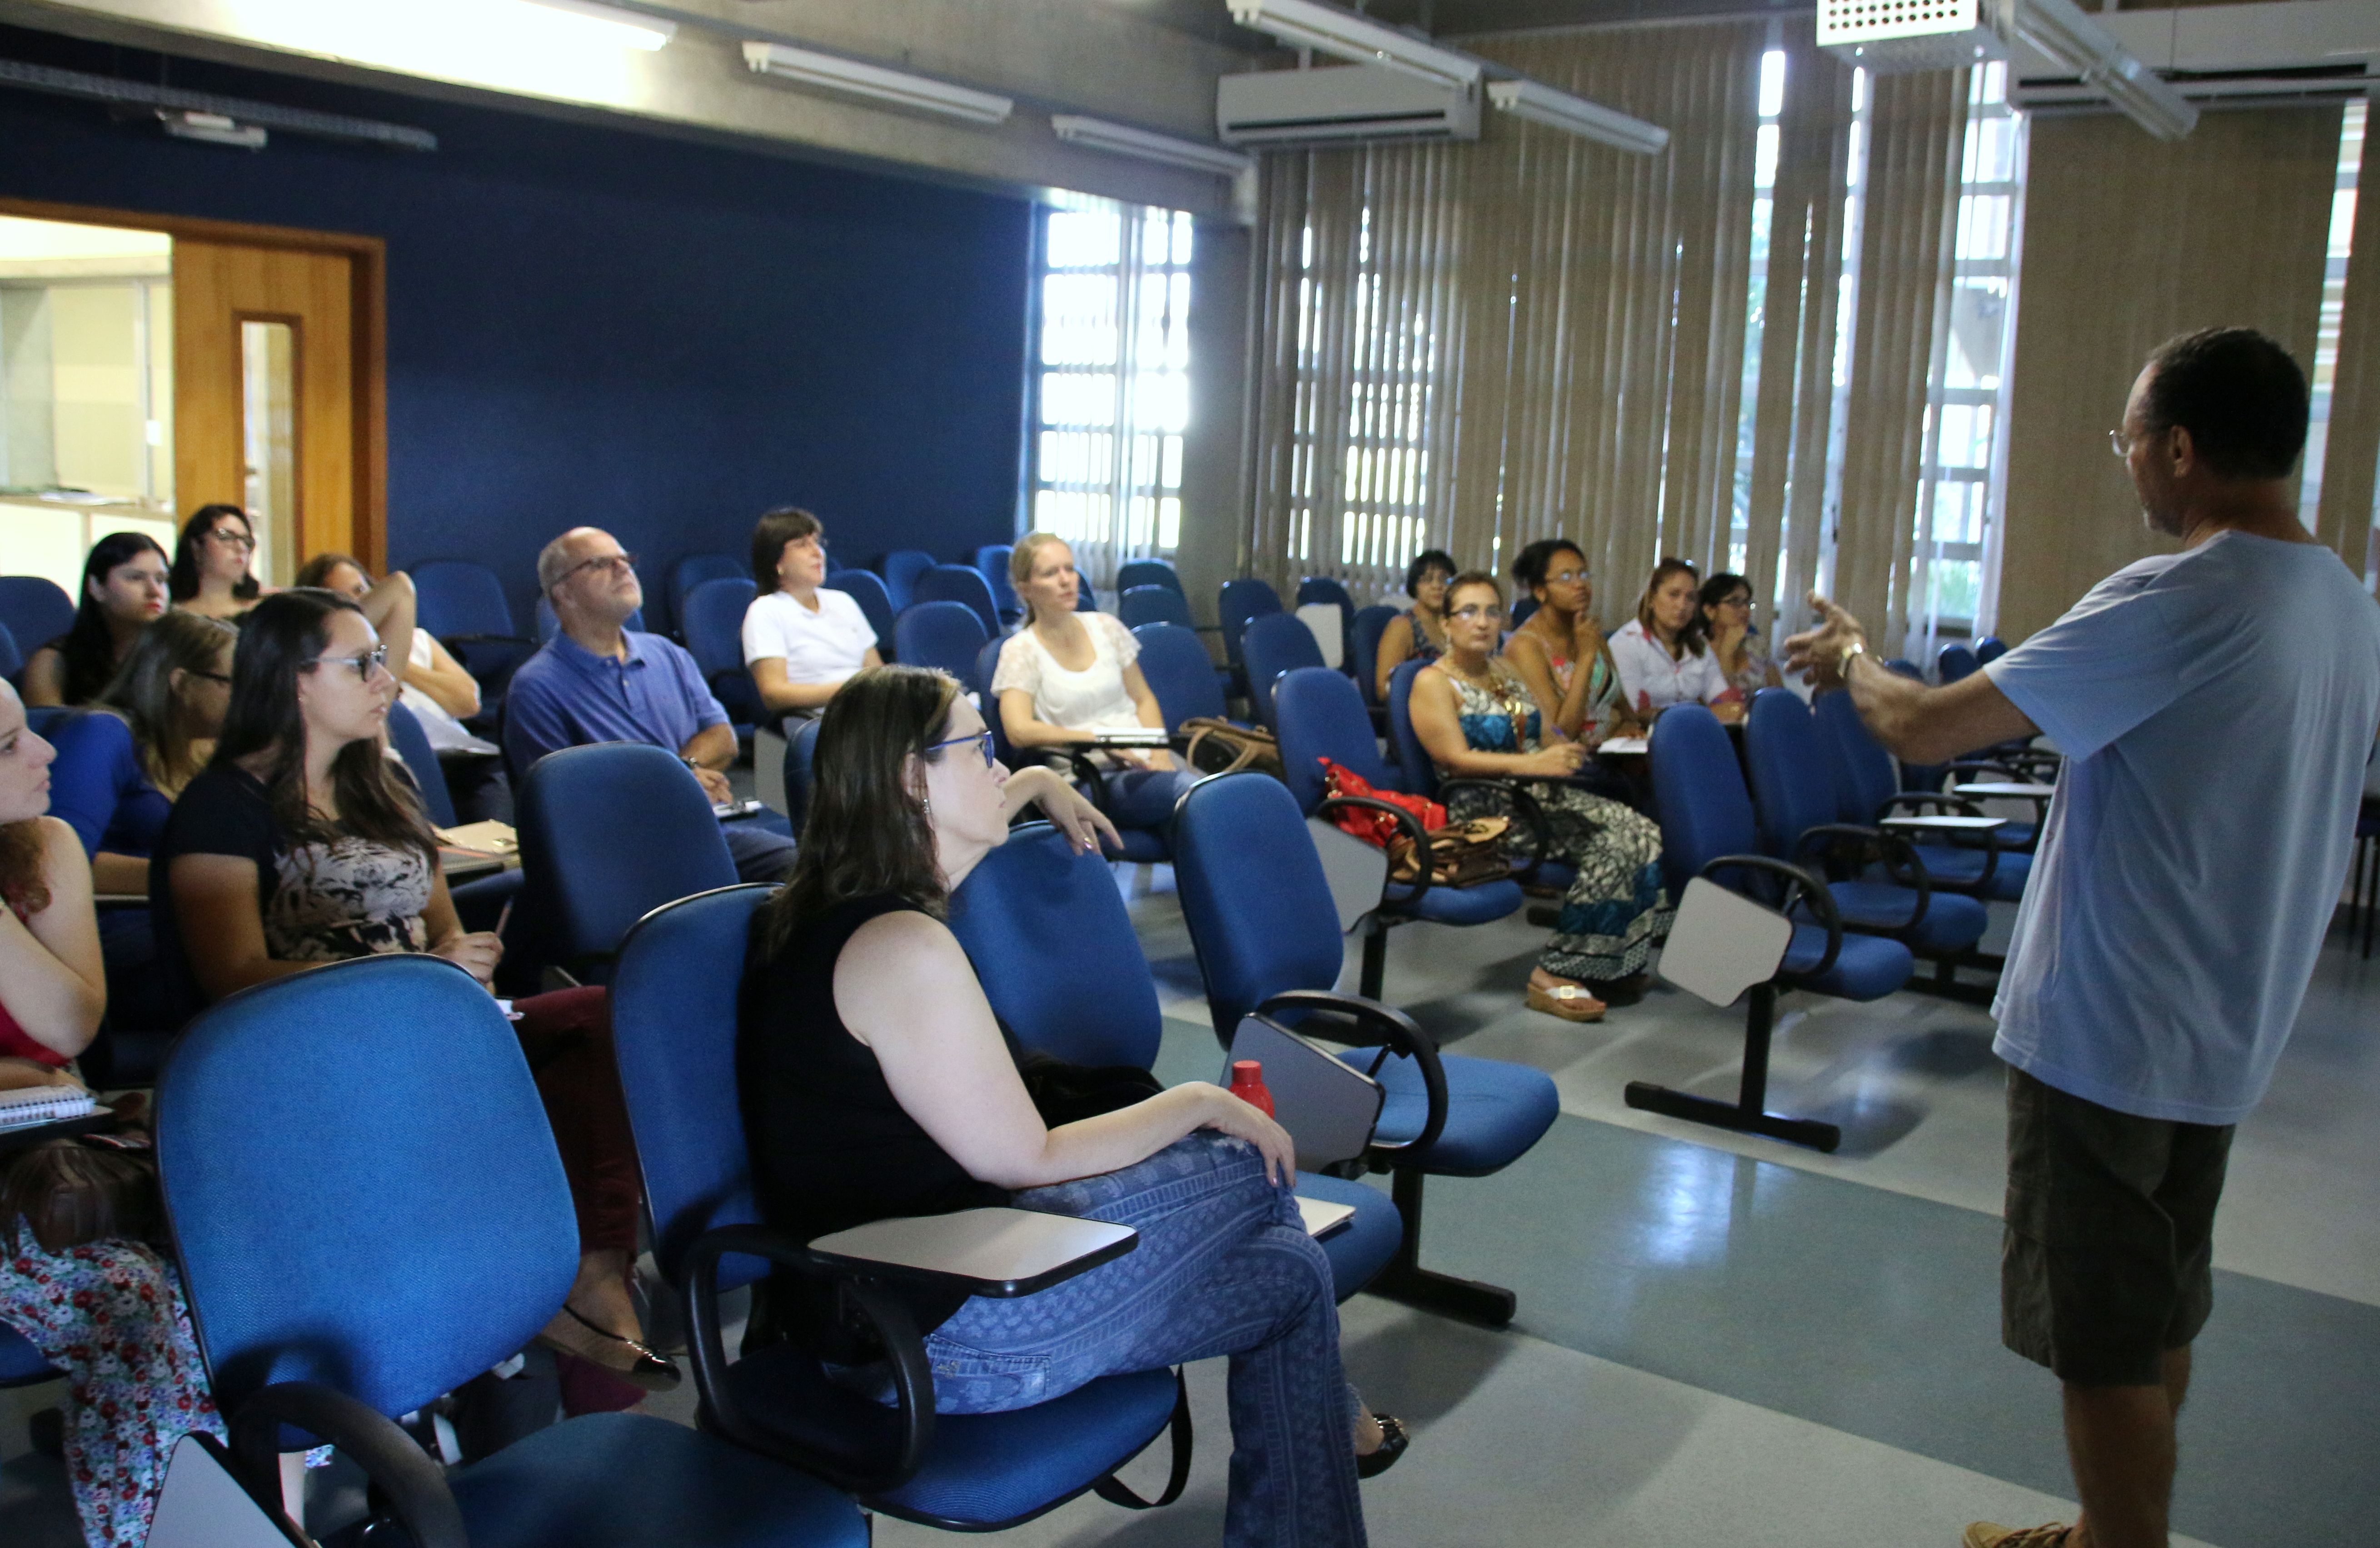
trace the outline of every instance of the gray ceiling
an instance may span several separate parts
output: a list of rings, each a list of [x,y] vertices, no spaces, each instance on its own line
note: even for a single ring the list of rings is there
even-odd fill
[[[1369,0],[1369,4],[1349,6],[1391,24],[1417,26],[1436,35],[1453,37],[1532,29],[1706,15],[1808,11],[1813,0]],[[1232,46],[1259,50],[1266,41],[1262,34],[1244,30],[1232,22],[1224,0],[1113,0],[1180,30]]]

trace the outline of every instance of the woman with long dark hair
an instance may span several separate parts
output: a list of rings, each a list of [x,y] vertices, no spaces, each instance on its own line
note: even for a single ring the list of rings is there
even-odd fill
[[[111,680],[142,630],[167,610],[168,576],[164,549],[146,534],[124,530],[100,539],[87,557],[76,617],[66,634],[41,646],[27,662],[23,676],[25,703],[41,706],[84,704],[96,698]]]
[[[117,1235],[59,1239],[65,1222],[39,1209],[20,1169],[51,1161],[39,1150],[0,1156],[0,1192],[13,1206],[0,1210],[0,1319],[67,1376],[61,1401],[67,1469],[86,1543],[101,1548],[144,1540],[166,1457],[180,1436],[195,1429],[221,1434],[177,1277],[159,1243]],[[16,693],[0,683],[0,1091],[80,1085],[68,1067],[95,1035],[105,1003],[90,875],[80,843],[67,824],[48,814],[52,748],[30,729]],[[39,1229],[15,1205],[43,1217]]]
[[[204,505],[186,520],[179,532],[169,575],[170,596],[176,607],[227,620],[246,612],[262,595],[271,593],[249,569],[257,546],[252,526],[245,511],[236,505],[219,503]]]
[[[1744,710],[1742,695],[1729,683],[1701,630],[1700,578],[1695,567],[1681,558],[1666,557],[1658,562],[1633,617],[1610,637],[1610,644],[1627,701],[1636,717],[1648,724],[1663,711],[1679,703],[1708,704],[1722,722],[1740,722]]]
[[[1048,1127],[1035,1107],[966,955],[941,919],[950,896],[1026,804],[1038,804],[1081,849],[1115,833],[1053,770],[1002,768],[982,718],[947,675],[898,664],[856,675],[827,704],[815,749],[809,814],[794,872],[757,922],[743,990],[738,1079],[762,1213],[800,1238],[882,1218],[1000,1203],[1134,1225],[1141,1235],[1135,1252],[1028,1298],[919,1302],[939,1412],[997,1412],[1047,1402],[1100,1376],[1228,1354],[1234,1449],[1226,1543],[1342,1548],[1365,1542],[1354,1449],[1359,1410],[1342,1376],[1330,1263],[1299,1223],[1291,1139],[1269,1116],[1210,1083],[1183,1085],[1100,1115]]]
[[[437,847],[416,794],[393,770],[380,739],[396,687],[373,628],[356,603],[327,591],[299,590],[265,596],[248,617],[235,657],[230,705],[210,765],[176,800],[152,872],[162,956],[180,951],[199,991],[210,1000],[325,962],[385,952],[423,952],[446,958],[490,984],[504,948],[496,934],[464,931],[438,866]],[[577,1205],[582,1257],[577,1283],[540,1339],[651,1391],[675,1385],[677,1370],[645,1347],[625,1282],[635,1246],[641,1188],[611,1050],[607,999],[601,989],[572,989],[515,1002],[514,1010]],[[324,1035],[403,1035],[390,1029],[324,1029]]]

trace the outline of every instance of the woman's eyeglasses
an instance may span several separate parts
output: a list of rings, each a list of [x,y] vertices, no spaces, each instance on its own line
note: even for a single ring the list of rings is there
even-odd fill
[[[385,646],[351,657],[319,657],[306,664],[309,667],[329,664],[351,666],[359,681],[370,682],[377,673],[385,670],[388,652]]]
[[[1473,604],[1451,612],[1449,616],[1451,620],[1470,623],[1483,620],[1500,624],[1506,616],[1506,610],[1500,604]]]
[[[191,670],[187,674],[191,676],[228,686],[233,680],[229,675],[207,671]]]
[[[987,768],[991,767],[995,762],[994,739],[992,732],[988,728],[977,735],[948,739],[929,746],[927,751],[931,752],[953,747],[972,743],[977,745]]]
[[[253,536],[234,530],[217,528],[205,534],[213,541],[223,545],[250,552],[256,548],[257,541]]]

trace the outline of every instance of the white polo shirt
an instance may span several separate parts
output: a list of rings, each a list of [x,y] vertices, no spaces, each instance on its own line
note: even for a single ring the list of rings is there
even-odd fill
[[[856,601],[845,592],[821,587],[814,594],[819,606],[815,613],[783,590],[757,596],[749,606],[742,627],[742,650],[747,664],[771,658],[783,660],[789,684],[837,683],[864,668],[866,652],[877,644],[877,637]]]
[[[1633,617],[1609,637],[1626,702],[1640,713],[1661,710],[1682,703],[1712,703],[1731,689],[1714,652],[1708,649],[1677,659]]]

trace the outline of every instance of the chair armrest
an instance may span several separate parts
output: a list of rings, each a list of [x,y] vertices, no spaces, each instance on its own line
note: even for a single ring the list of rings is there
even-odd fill
[[[1972,816],[1982,814],[1971,798],[1957,795],[1934,792],[1897,792],[1879,805],[1876,820],[1879,824],[1891,819],[1894,813],[1905,808],[1920,811],[1936,811]]]
[[[1796,839],[1792,853],[1795,859],[1811,847],[1813,838],[1825,842],[1853,841],[1876,847],[1897,884],[1918,895],[1909,918],[1893,928],[1898,932],[1912,931],[1923,921],[1930,905],[1932,888],[1928,874],[1913,846],[1904,837],[1888,830],[1844,823],[1825,823],[1807,829]]]
[[[1320,816],[1336,808],[1364,809],[1390,813],[1415,846],[1418,871],[1408,896],[1397,900],[1399,912],[1410,912],[1432,884],[1428,836],[1413,813],[1392,803],[1365,797],[1328,797],[1318,803],[1313,815]],[[1381,908],[1390,906],[1390,887],[1407,884],[1395,882],[1392,873],[1382,879]]]
[[[1477,777],[1455,777],[1439,781],[1440,795],[1464,788],[1485,791],[1509,801],[1523,825],[1528,829],[1533,842],[1526,866],[1515,874],[1524,882],[1534,878],[1547,858],[1553,838],[1540,802],[1518,782]]]
[[[1273,994],[1256,1007],[1256,1014],[1269,1015],[1282,1010],[1316,1012],[1328,1018],[1318,1029],[1308,1019],[1300,1019],[1297,1030],[1303,1034],[1359,1046],[1380,1046],[1381,1054],[1365,1073],[1376,1077],[1387,1056],[1393,1053],[1413,1058],[1422,1075],[1427,1106],[1424,1125],[1412,1140],[1394,1145],[1374,1143],[1373,1152],[1387,1163],[1404,1151],[1423,1152],[1441,1136],[1447,1115],[1448,1090],[1436,1042],[1405,1011],[1371,1000],[1333,991],[1294,990]],[[1334,1035],[1352,1030],[1355,1036]]]
[[[728,1253],[760,1257],[775,1264],[815,1275],[822,1267],[806,1247],[783,1233],[758,1225],[731,1225],[708,1230],[689,1248],[686,1263],[689,1359],[696,1377],[702,1424],[732,1444],[811,1472],[844,1491],[863,1495],[883,1493],[908,1481],[920,1467],[935,1430],[934,1388],[922,1337],[900,1296],[863,1277],[842,1277],[838,1286],[842,1305],[869,1325],[885,1352],[894,1392],[895,1438],[886,1457],[870,1467],[791,1442],[780,1433],[753,1422],[735,1398],[719,1317],[718,1266]]]
[[[277,1522],[285,1522],[278,1458],[284,1447],[283,1427],[287,1424],[334,1446],[363,1468],[371,1483],[375,1514],[392,1514],[415,1548],[469,1548],[463,1520],[439,1466],[392,1420],[355,1397],[322,1383],[298,1381],[272,1384],[250,1396],[230,1419],[229,1431],[235,1475],[259,1506]]]
[[[1697,875],[1726,885],[1717,873],[1727,869],[1750,869],[1779,876],[1785,882],[1785,890],[1774,906],[1790,917],[1798,903],[1806,900],[1828,932],[1828,945],[1819,962],[1795,978],[1814,978],[1824,974],[1836,964],[1843,939],[1843,929],[1838,907],[1822,882],[1796,864],[1762,855],[1736,854],[1716,857],[1703,866]]]
[[[824,1272],[912,1282],[994,1298],[1011,1298],[1032,1295],[1135,1249],[1139,1239],[1133,1227],[1013,1208],[985,1207],[932,1216],[889,1218],[816,1238],[807,1250]]]
[[[1980,835],[1988,835],[2007,825],[2007,820],[1982,815],[1934,813],[1928,814],[1885,817],[1879,825],[1888,831],[1932,832]]]

